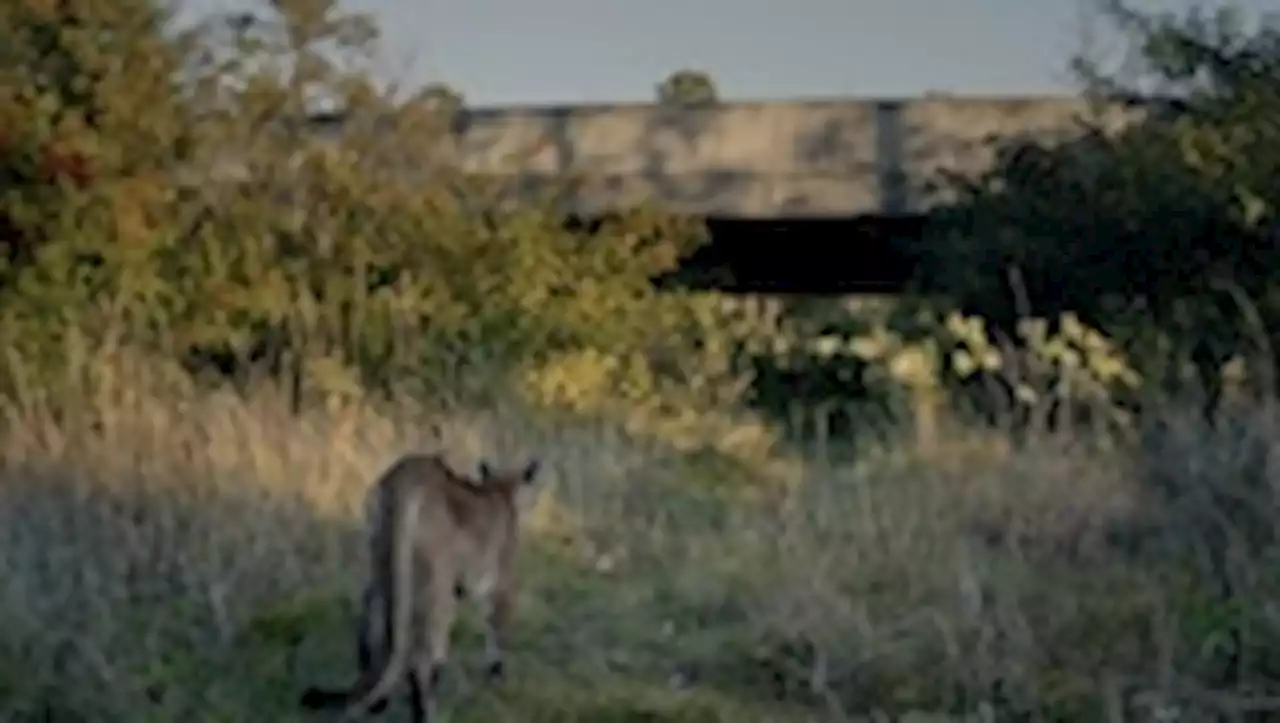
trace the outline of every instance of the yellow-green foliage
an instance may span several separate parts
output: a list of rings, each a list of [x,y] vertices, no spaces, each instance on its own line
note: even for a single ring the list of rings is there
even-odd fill
[[[59,12],[34,0],[9,7],[0,19],[20,42],[5,50],[32,68],[54,63],[42,50],[46,35],[63,43],[79,74],[64,81],[11,70],[13,102],[3,106],[23,135],[11,141],[28,150],[50,145],[83,155],[95,172],[88,185],[14,184],[5,207],[35,255],[12,268],[0,296],[4,334],[56,367],[58,346],[70,330],[104,333],[206,368],[263,366],[308,394],[349,399],[395,384],[427,396],[464,391],[478,402],[495,395],[495,373],[533,402],[630,420],[633,430],[723,451],[767,451],[769,440],[761,429],[742,440],[737,405],[746,386],[734,350],[758,331],[708,295],[657,293],[650,283],[703,241],[699,224],[642,207],[621,213],[592,231],[567,231],[553,200],[514,205],[498,200],[493,182],[447,167],[448,121],[430,92],[400,102],[374,86],[367,68],[377,37],[366,21],[319,0],[291,0],[255,23],[233,17],[170,41],[159,33],[160,12],[142,0],[111,9],[75,1]],[[306,101],[322,93],[335,100],[346,116],[338,132],[305,129]],[[88,47],[80,36],[100,32],[112,39],[105,47]],[[69,12],[84,29],[53,22]],[[182,91],[172,81],[179,65],[187,71]]]
[[[1099,405],[1119,420],[1124,418],[1113,397],[1116,392],[1131,392],[1139,388],[1143,379],[1128,363],[1122,351],[1095,329],[1085,326],[1074,314],[1066,313],[1056,320],[1056,331],[1050,333],[1050,320],[1028,317],[1017,322],[1017,347],[1001,345],[991,338],[984,319],[951,311],[944,317],[925,311],[917,313],[905,332],[894,329],[891,319],[849,336],[830,334],[814,338],[808,343],[813,352],[824,358],[850,356],[872,364],[866,375],[871,382],[887,382],[915,390],[930,390],[954,381],[963,381],[978,373],[1003,375],[1012,387],[1014,399],[1020,404],[1033,408],[1051,400]]]
[[[1026,406],[1037,406],[1047,397],[1063,401],[1103,405],[1109,414],[1120,415],[1120,410],[1113,407],[1113,392],[1137,390],[1142,381],[1138,373],[1130,367],[1123,353],[1099,332],[1082,324],[1075,314],[1065,313],[1057,321],[1057,332],[1049,334],[1049,320],[1030,318],[1019,320],[1015,333],[1027,354],[1017,370],[1022,372],[1012,379],[1015,400]],[[987,335],[981,319],[953,313],[946,318],[945,326],[958,342],[950,357],[951,369],[961,380],[978,371],[996,372],[1006,367],[1009,363]]]

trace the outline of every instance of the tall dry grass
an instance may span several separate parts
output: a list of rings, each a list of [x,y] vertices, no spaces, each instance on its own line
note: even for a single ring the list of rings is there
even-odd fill
[[[525,578],[510,684],[496,690],[481,686],[468,651],[476,626],[462,626],[447,696],[453,720],[604,721],[854,720],[876,711],[974,715],[989,719],[1148,721],[1175,710],[1188,721],[1267,708],[1277,631],[1274,519],[1276,409],[1253,406],[1213,429],[1194,416],[1171,414],[1135,448],[1105,452],[1074,439],[1037,439],[1013,449],[981,430],[955,430],[928,460],[890,441],[849,465],[811,456],[798,460],[788,493],[751,502],[731,493],[748,476],[736,467],[631,439],[614,426],[552,418],[515,407],[446,413],[408,402],[394,408],[348,404],[291,415],[286,400],[267,385],[247,395],[198,386],[151,361],[116,353],[85,352],[62,383],[23,390],[6,409],[0,439],[0,620],[0,719],[18,721],[302,721],[293,699],[302,683],[351,676],[351,603],[362,574],[357,507],[368,481],[399,452],[435,448],[463,467],[483,456],[506,462],[537,454],[546,461],[545,487],[529,519],[532,534],[521,563]]]

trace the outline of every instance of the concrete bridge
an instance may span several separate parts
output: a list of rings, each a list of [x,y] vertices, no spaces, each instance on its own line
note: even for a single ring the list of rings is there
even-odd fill
[[[892,292],[914,269],[913,242],[923,231],[928,210],[947,195],[935,182],[945,173],[973,176],[989,168],[998,143],[1025,137],[1054,143],[1080,134],[1084,122],[1111,133],[1140,119],[1150,106],[1121,102],[1095,103],[1079,97],[992,98],[929,96],[913,99],[837,99],[796,102],[725,102],[706,108],[683,109],[644,104],[467,109],[461,116],[451,136],[425,154],[403,154],[410,173],[431,172],[416,159],[427,158],[507,180],[510,199],[574,181],[565,211],[588,218],[607,210],[646,201],[706,218],[711,242],[683,262],[678,282],[741,291]],[[324,135],[340,133],[342,118],[316,119],[312,130]],[[394,152],[384,162],[397,166]]]
[[[894,100],[821,100],[801,102],[727,102],[701,109],[679,109],[646,104],[471,109],[464,116],[446,154],[462,168],[511,178],[513,194],[540,188],[551,178],[577,177],[579,185],[570,210],[584,215],[646,199],[698,215],[745,219],[915,215],[925,211],[943,195],[932,183],[941,171],[974,175],[990,165],[994,142],[1025,136],[1054,141],[1079,133],[1081,119],[1115,130],[1139,117],[1138,109],[1121,103],[1095,104],[1078,97],[994,98],[929,96]]]

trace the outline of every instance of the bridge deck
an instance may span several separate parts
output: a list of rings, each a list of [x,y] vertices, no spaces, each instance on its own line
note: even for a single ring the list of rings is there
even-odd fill
[[[801,102],[730,102],[706,109],[676,110],[646,104],[470,110],[464,128],[454,139],[453,158],[464,168],[511,177],[519,188],[539,187],[539,180],[581,173],[581,190],[571,204],[583,214],[648,198],[698,214],[738,217],[807,217],[918,213],[943,197],[929,182],[942,170],[971,175],[985,169],[992,160],[992,141],[1024,135],[1053,140],[1077,133],[1082,117],[1114,130],[1137,118],[1137,110],[1117,103],[1103,106],[1076,97],[1002,98],[927,97],[903,100],[836,100]]]

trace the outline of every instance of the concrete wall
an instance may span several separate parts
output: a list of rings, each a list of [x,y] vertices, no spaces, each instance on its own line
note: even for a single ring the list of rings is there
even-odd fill
[[[1051,140],[1068,137],[1078,130],[1077,120],[1087,118],[1113,130],[1137,118],[1137,111],[1117,105],[1096,108],[1076,97],[990,99],[930,96],[918,99],[727,103],[704,110],[672,110],[650,105],[587,106],[472,110],[455,139],[450,155],[465,168],[511,178],[513,193],[542,186],[546,179],[575,175],[581,185],[571,202],[575,210],[588,212],[649,199],[697,214],[744,217],[815,216],[912,213],[925,210],[941,196],[929,183],[941,170],[971,175],[989,166],[993,141],[1026,134]]]

